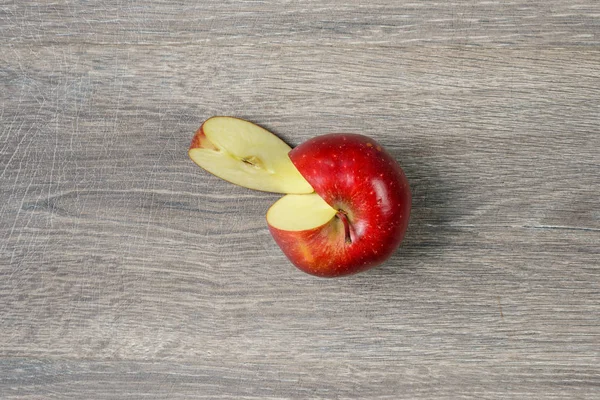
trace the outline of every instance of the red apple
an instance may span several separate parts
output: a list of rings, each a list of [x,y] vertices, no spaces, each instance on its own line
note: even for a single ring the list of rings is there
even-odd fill
[[[394,159],[375,141],[365,136],[353,134],[331,134],[312,139],[292,150],[282,141],[270,132],[250,122],[230,117],[213,117],[204,122],[193,138],[188,155],[198,165],[217,176],[247,188],[288,194],[275,203],[267,212],[267,222],[274,239],[291,261],[300,269],[314,275],[325,277],[341,276],[360,272],[382,263],[390,257],[402,240],[408,224],[411,202],[410,189],[405,175]]]
[[[323,277],[334,277],[358,273],[385,262],[400,245],[408,225],[411,203],[410,189],[406,176],[394,158],[372,139],[359,134],[330,134],[311,139],[295,148],[289,153],[290,160],[317,193],[311,194],[293,194],[285,196],[274,204],[267,213],[267,220],[271,234],[279,246],[296,267],[310,274]]]

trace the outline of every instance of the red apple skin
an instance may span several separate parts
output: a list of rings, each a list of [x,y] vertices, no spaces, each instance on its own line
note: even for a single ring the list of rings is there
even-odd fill
[[[407,178],[395,159],[371,138],[356,134],[327,134],[307,141],[292,150],[289,154],[291,160],[302,175],[325,201],[334,208],[346,212],[350,226],[351,244],[346,240],[343,222],[337,217],[321,227],[302,231],[285,231],[269,226],[273,238],[294,265],[307,273],[322,277],[336,277],[353,274],[369,269],[386,261],[400,245],[408,226],[411,204],[411,194]]]
[[[207,149],[218,150],[207,137],[204,132],[203,128],[206,121],[205,121],[196,132],[191,142],[189,149],[190,150],[197,148],[203,148]]]

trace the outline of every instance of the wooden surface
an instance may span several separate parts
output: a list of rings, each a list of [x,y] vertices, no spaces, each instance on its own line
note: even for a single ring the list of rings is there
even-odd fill
[[[1,399],[366,398],[393,399],[598,399],[600,392],[600,4],[596,0],[408,2],[404,1],[150,1],[3,2],[0,11],[0,393]],[[187,157],[185,149],[201,121],[216,114],[241,116],[267,127],[293,145],[325,132],[364,132],[382,143],[403,165],[413,189],[414,208],[407,238],[393,259],[384,266],[350,278],[326,281],[300,273],[288,262],[269,235],[263,216],[277,196],[231,186],[201,171]]]

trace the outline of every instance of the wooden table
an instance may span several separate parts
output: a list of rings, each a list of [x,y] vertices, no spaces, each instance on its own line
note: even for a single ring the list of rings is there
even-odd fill
[[[405,1],[113,1],[5,1],[0,8],[0,397],[4,399],[268,399],[272,398],[475,399],[599,399],[600,387],[600,3],[594,0],[409,2]],[[338,280],[316,279],[293,268],[269,235],[263,215],[278,196],[232,186],[200,170],[186,156],[190,138],[203,120],[213,115],[234,115],[262,124],[292,145],[326,132],[364,132],[382,143],[402,163],[411,184],[415,204],[406,241],[389,263],[366,273]]]

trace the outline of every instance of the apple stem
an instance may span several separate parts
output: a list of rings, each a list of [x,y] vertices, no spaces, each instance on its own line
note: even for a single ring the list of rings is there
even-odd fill
[[[346,244],[351,244],[352,242],[351,236],[350,233],[350,223],[348,219],[347,214],[346,212],[342,210],[338,210],[337,215],[337,216],[342,222],[344,226],[345,240]]]

